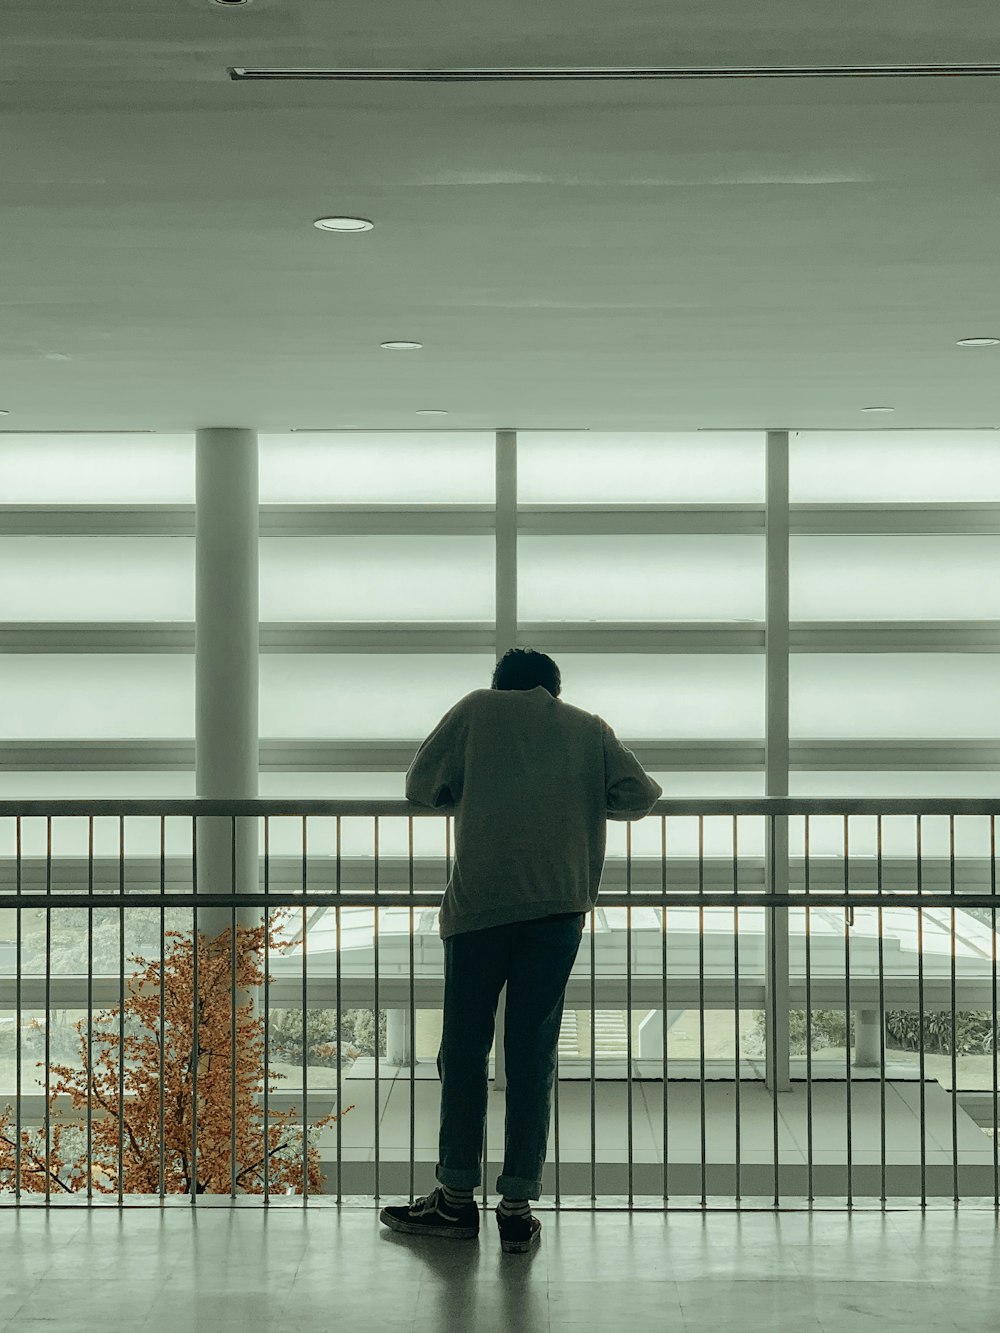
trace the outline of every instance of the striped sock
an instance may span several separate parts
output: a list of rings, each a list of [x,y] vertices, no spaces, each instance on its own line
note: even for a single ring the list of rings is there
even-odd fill
[[[528,1199],[512,1199],[505,1195],[501,1199],[498,1209],[500,1215],[505,1217],[514,1216],[529,1216],[530,1210]]]
[[[467,1205],[471,1203],[473,1199],[473,1190],[471,1187],[467,1189],[455,1189],[441,1184],[441,1188],[444,1199],[450,1206],[456,1206]]]

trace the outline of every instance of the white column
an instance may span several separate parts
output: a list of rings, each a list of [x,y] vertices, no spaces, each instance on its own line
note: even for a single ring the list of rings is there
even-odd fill
[[[878,1068],[880,1059],[879,1009],[854,1011],[854,1031],[855,1041],[853,1065],[856,1068]]]
[[[788,796],[789,763],[789,589],[788,431],[772,429],[766,436],[766,605],[765,637],[766,671],[765,788],[766,796]],[[790,1090],[789,1062],[788,908],[765,910],[765,983],[766,1085],[772,1093]],[[765,884],[768,891],[788,892],[788,818],[776,817],[774,848],[768,835],[765,852]]]
[[[387,1062],[401,1068],[411,1065],[413,1045],[413,1036],[408,1008],[389,1008],[387,1012]]]
[[[509,649],[517,646],[517,495],[516,472],[516,431],[499,429],[496,433],[496,537],[495,560],[496,596],[496,656],[498,660]],[[507,988],[505,983],[498,1000],[495,1030],[495,1067],[494,1090],[506,1090],[504,1049],[505,1007]]]
[[[196,584],[195,685],[196,796],[231,799],[258,796],[258,467],[256,430],[244,428],[204,428],[196,432]],[[232,887],[232,824],[229,816],[198,819],[198,891],[224,892]],[[236,821],[236,891],[253,893],[258,887],[258,832],[256,819],[242,817]],[[199,909],[199,928],[211,939],[231,925],[231,910],[222,907]],[[237,912],[237,925],[257,926],[264,917],[253,908]]]

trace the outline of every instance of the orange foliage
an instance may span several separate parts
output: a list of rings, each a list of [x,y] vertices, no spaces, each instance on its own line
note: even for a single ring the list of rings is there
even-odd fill
[[[93,1014],[93,1044],[98,1057],[91,1070],[85,1035],[81,1035],[82,1069],[50,1065],[58,1080],[50,1085],[50,1141],[47,1168],[43,1127],[21,1134],[21,1188],[28,1192],[75,1192],[88,1186],[86,1146],[75,1161],[63,1157],[64,1127],[85,1127],[86,1121],[53,1116],[56,1095],[68,1093],[74,1107],[86,1107],[88,1083],[92,1100],[92,1188],[103,1193],[118,1193],[119,1007]],[[197,1193],[229,1194],[231,1190],[232,1148],[232,1022],[233,1014],[231,930],[211,940],[198,933]],[[126,1063],[121,1187],[125,1195],[159,1192],[160,1130],[160,962],[129,955],[146,967],[130,981],[125,1017],[146,1030],[140,1035],[125,1034]],[[178,943],[164,947],[164,1049],[162,1058],[164,1182],[165,1193],[191,1193],[194,1023],[194,950],[190,934],[167,930],[165,937]],[[262,1109],[254,1095],[263,1091],[263,1018],[252,1019],[253,998],[236,1008],[236,1193],[263,1193],[265,1147]],[[269,1109],[267,1145],[269,1193],[303,1193],[302,1129],[287,1137],[284,1132],[302,1118],[295,1107],[278,1114]],[[262,956],[266,924],[252,928],[237,926],[236,985],[240,989],[263,984]],[[0,1180],[13,1187],[16,1142],[9,1103],[0,1116]],[[308,1148],[308,1193],[323,1191],[318,1149]],[[316,1130],[340,1117],[332,1113],[313,1122]],[[295,1144],[298,1150],[288,1158],[277,1155]],[[270,948],[281,947],[272,934],[267,938]],[[269,1080],[285,1077],[269,1072]]]

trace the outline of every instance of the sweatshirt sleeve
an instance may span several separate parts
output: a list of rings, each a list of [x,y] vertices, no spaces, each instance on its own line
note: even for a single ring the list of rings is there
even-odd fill
[[[464,698],[448,711],[419,748],[408,770],[405,780],[405,798],[415,804],[436,808],[446,807],[450,812],[460,800],[463,786],[466,742],[468,734],[468,713]]]
[[[607,816],[608,820],[629,821],[643,818],[662,795],[662,788],[644,770],[633,753],[619,741],[612,728],[600,718],[604,749]]]

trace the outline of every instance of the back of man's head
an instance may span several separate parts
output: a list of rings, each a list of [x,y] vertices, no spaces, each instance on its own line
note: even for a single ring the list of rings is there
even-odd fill
[[[558,698],[561,690],[561,675],[557,664],[547,655],[528,648],[515,648],[508,650],[498,662],[492,678],[491,688],[501,690],[530,690],[540,686],[545,687],[554,698]]]

